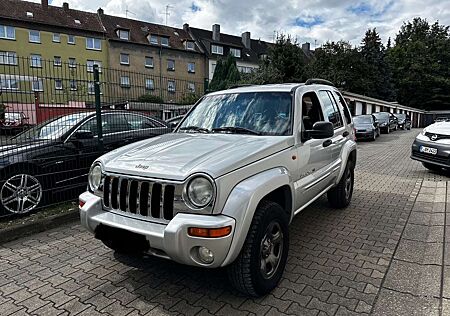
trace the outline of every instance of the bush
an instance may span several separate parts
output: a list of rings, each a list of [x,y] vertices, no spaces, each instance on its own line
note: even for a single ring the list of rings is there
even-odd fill
[[[145,94],[138,97],[137,101],[139,102],[156,103],[164,103],[163,99],[160,97],[155,95],[149,94]]]
[[[187,105],[192,105],[196,103],[200,98],[201,97],[194,93],[189,93],[184,95],[180,102],[180,104]]]

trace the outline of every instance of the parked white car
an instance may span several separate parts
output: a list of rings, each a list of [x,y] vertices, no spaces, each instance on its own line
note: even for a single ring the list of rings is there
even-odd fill
[[[422,162],[423,166],[432,171],[439,171],[443,168],[450,168],[450,121],[439,121],[439,122],[432,124],[425,128],[423,130],[416,138],[412,145],[411,156],[412,159]]]
[[[326,192],[332,207],[341,208],[348,206],[352,197],[356,159],[356,146],[351,115],[340,92],[326,81],[315,79],[303,84],[287,84],[243,87],[212,93],[202,98],[189,112],[173,133],[129,145],[102,156],[92,166],[89,178],[89,190],[80,196],[81,224],[111,248],[120,252],[138,251],[173,260],[183,264],[212,268],[227,266],[231,282],[241,292],[254,296],[266,294],[276,287],[283,273],[288,255],[289,241],[288,226],[293,217]]]

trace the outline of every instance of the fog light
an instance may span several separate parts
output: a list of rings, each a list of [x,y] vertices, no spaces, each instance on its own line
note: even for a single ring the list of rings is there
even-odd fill
[[[214,259],[214,255],[212,251],[205,247],[201,246],[199,247],[198,248],[198,255],[200,260],[204,263],[208,264],[212,263]]]

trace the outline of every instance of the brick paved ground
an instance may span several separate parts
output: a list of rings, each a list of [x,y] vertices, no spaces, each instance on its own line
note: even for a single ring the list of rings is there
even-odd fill
[[[132,259],[114,254],[77,225],[73,224],[6,244],[0,247],[0,315],[24,315],[28,314],[45,315],[210,315],[278,315],[282,314],[303,315],[341,315],[362,314],[391,315],[427,315],[450,314],[450,244],[445,243],[450,237],[446,231],[446,200],[450,204],[450,182],[447,190],[447,177],[430,173],[419,164],[409,159],[409,148],[418,130],[382,135],[378,141],[361,143],[359,147],[354,198],[349,208],[338,211],[329,208],[325,198],[320,199],[296,218],[291,227],[291,248],[285,275],[280,285],[271,295],[258,299],[246,299],[232,291],[222,270],[204,270],[180,265],[156,258]]]

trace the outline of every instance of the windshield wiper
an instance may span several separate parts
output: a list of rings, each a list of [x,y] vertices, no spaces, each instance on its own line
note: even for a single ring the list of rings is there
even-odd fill
[[[180,130],[190,130],[197,131],[203,133],[210,133],[210,130],[209,129],[197,126],[188,126],[184,127],[181,127]]]
[[[236,126],[223,126],[221,127],[211,129],[213,130],[211,131],[216,132],[227,131],[237,133],[244,133],[256,135],[261,135],[261,133],[247,128]]]

